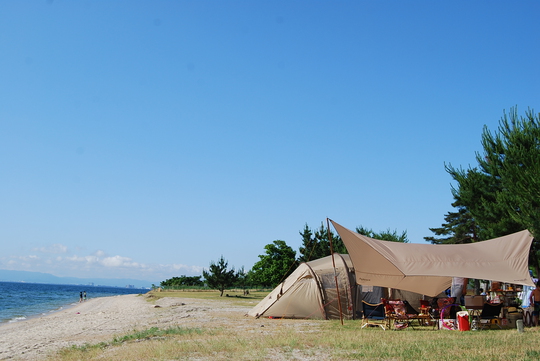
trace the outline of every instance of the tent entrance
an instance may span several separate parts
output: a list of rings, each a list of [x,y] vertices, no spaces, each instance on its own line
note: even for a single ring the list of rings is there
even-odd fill
[[[342,318],[348,320],[354,318],[354,309],[353,305],[352,294],[348,277],[348,272],[344,272],[341,268],[335,272],[337,272],[338,287],[336,287],[335,277],[333,272],[319,275],[321,282],[321,286],[323,294],[325,312],[328,319],[340,319],[340,302],[341,304]]]

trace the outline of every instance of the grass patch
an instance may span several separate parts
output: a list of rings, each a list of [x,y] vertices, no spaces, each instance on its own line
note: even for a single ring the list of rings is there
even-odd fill
[[[534,329],[519,335],[516,330],[502,330],[466,332],[427,330],[384,331],[376,328],[360,329],[360,322],[350,321],[343,326],[333,321],[322,321],[310,326],[298,327],[281,327],[278,320],[274,320],[273,330],[238,334],[227,329],[197,330],[159,330],[154,328],[117,338],[108,344],[100,344],[64,350],[59,360],[96,360],[100,359],[115,360],[222,360],[234,358],[240,360],[270,360],[274,359],[295,360],[424,360],[442,361],[467,360],[475,361],[512,360],[537,361],[540,356],[540,348],[536,342],[540,333]]]
[[[134,333],[130,334],[120,337],[115,337],[112,342],[112,344],[119,344],[124,342],[146,340],[153,338],[165,337],[175,335],[179,335],[183,336],[195,333],[201,334],[203,331],[199,329],[176,327],[168,328],[162,330],[156,327],[151,328],[146,330],[140,331],[135,331]]]
[[[149,302],[154,302],[159,299],[168,297],[181,298],[187,298],[209,300],[218,300],[230,302],[236,305],[254,305],[263,299],[270,292],[266,291],[250,291],[249,295],[244,295],[242,290],[233,290],[225,291],[223,296],[220,297],[220,292],[213,290],[172,290],[170,291],[150,291],[145,296]]]
[[[94,344],[74,345],[68,348],[62,349],[59,354],[61,360],[92,360],[96,358],[101,358],[104,351],[116,347],[122,346],[127,343],[149,341],[157,340],[164,341],[173,336],[179,338],[183,336],[198,335],[202,335],[204,331],[197,328],[193,328],[173,327],[164,329],[160,329],[156,327],[151,328],[146,330],[136,331],[132,333],[121,336],[114,337],[112,341],[108,342],[102,342]]]
[[[162,330],[154,327],[147,330],[132,332],[123,336],[115,337],[111,342],[67,348],[51,359],[63,361],[74,360],[214,360],[364,360],[405,360],[452,361],[456,360],[489,361],[508,360],[537,361],[540,357],[540,347],[537,342],[540,332],[538,328],[527,328],[523,334],[513,330],[489,330],[465,332],[434,330],[430,327],[407,328],[401,331],[385,331],[379,328],[361,328],[361,321],[345,321],[343,325],[338,321],[259,319],[247,318],[240,320],[238,314],[231,312],[228,326],[220,326],[208,323],[204,329],[175,327]],[[161,297],[171,297],[171,293],[178,293],[178,297],[212,299],[233,303],[239,302],[235,297],[220,297],[218,292],[174,292],[159,292]],[[193,297],[186,297],[188,293]]]

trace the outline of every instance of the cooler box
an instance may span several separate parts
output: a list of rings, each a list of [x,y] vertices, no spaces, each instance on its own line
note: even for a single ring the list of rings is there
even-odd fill
[[[469,315],[467,311],[458,311],[456,315],[457,318],[458,330],[463,331],[470,331]]]

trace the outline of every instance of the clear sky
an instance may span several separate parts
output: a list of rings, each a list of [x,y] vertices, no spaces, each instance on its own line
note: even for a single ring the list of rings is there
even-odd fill
[[[474,165],[484,125],[495,131],[503,112],[516,105],[522,115],[529,106],[540,112],[540,3],[536,1],[73,1],[6,1],[0,3],[0,269],[39,271],[61,276],[88,277],[129,277],[157,283],[173,276],[198,274],[223,255],[229,266],[251,268],[268,243],[280,239],[298,251],[304,224],[316,229],[328,217],[348,228],[406,231],[411,242],[422,242],[452,209],[451,178],[444,170],[445,162],[457,166]]]

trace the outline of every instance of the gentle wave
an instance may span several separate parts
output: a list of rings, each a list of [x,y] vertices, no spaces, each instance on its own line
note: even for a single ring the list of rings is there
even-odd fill
[[[18,322],[24,320],[28,319],[27,318],[23,316],[19,317],[16,317],[8,321],[9,323],[13,323]]]

